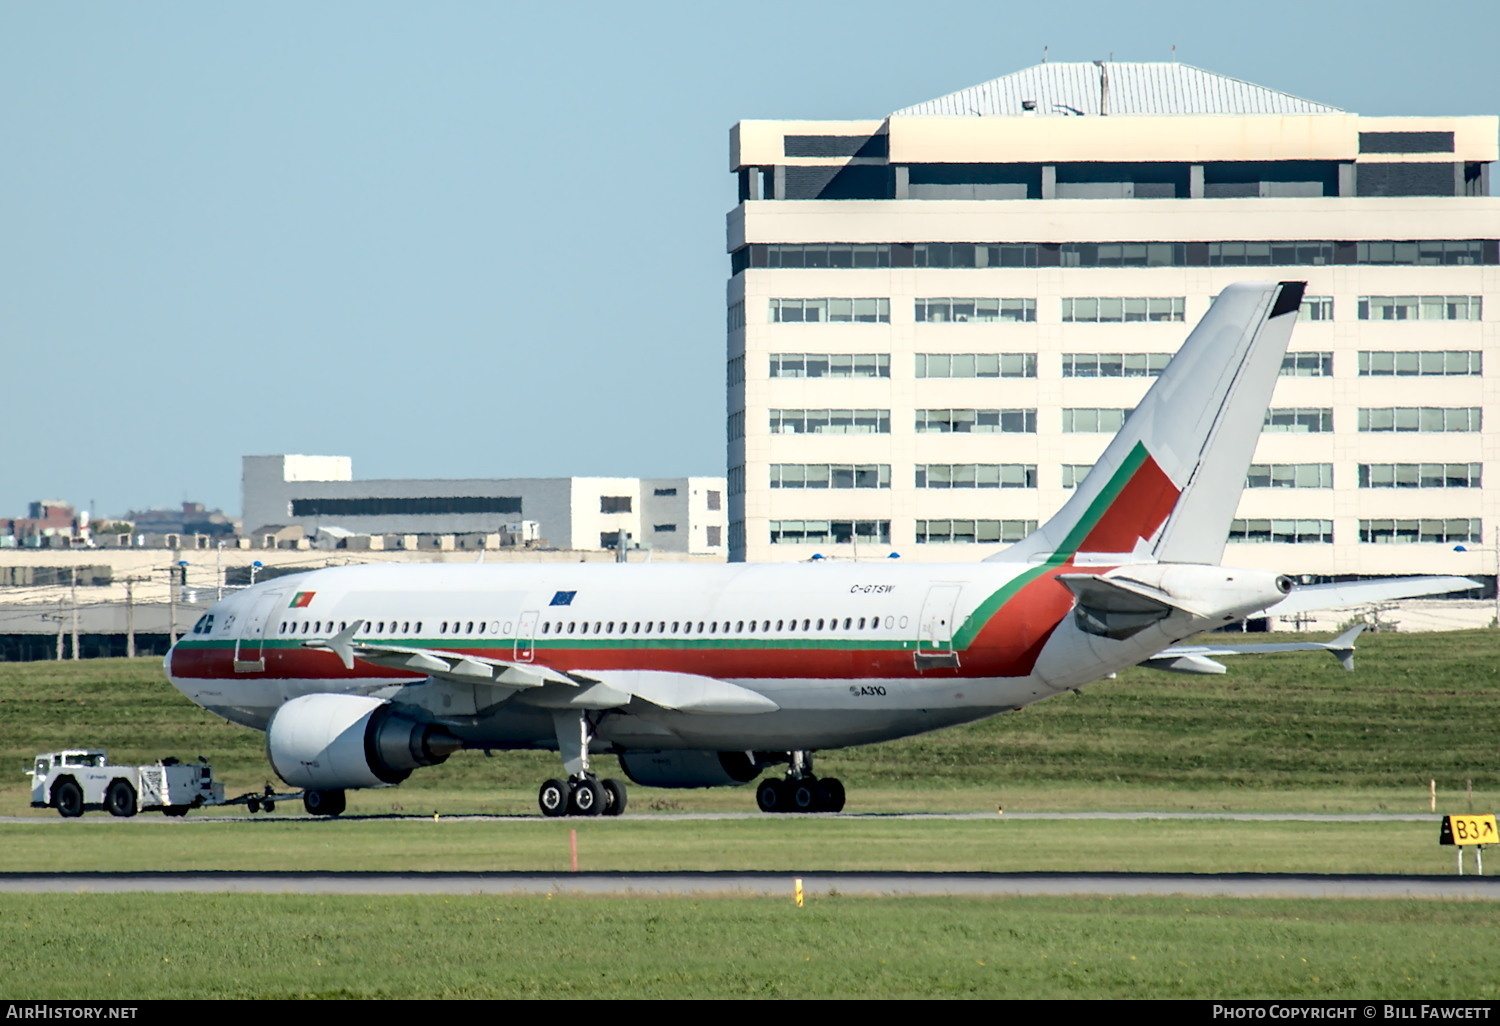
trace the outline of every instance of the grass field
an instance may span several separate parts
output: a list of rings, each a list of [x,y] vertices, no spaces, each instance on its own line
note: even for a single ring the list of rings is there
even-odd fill
[[[1500,805],[1493,725],[1500,722],[1500,631],[1362,637],[1355,673],[1319,653],[1232,659],[1229,675],[1206,677],[1138,670],[985,722],[882,745],[819,754],[818,771],[846,781],[850,811],[1029,811],[1048,809],[1175,809],[1421,812],[1427,810],[1429,780],[1436,780],[1442,800],[1451,807],[1471,780],[1477,809]],[[108,748],[116,762],[150,761],[165,755],[209,757],[232,794],[258,788],[268,780],[260,733],[223,722],[193,705],[165,683],[157,659],[0,665],[0,758],[20,770],[38,751],[77,745]],[[552,753],[460,753],[441,766],[420,770],[398,789],[351,793],[351,812],[535,813],[535,788],[560,768]],[[635,787],[630,796],[634,813],[753,809],[749,789],[674,791]],[[25,776],[0,777],[0,813],[21,814],[26,808]],[[602,758],[599,765],[614,773],[614,759]]]
[[[313,897],[302,896],[8,895],[0,903],[0,993],[31,998],[737,998],[1356,998],[1441,998],[1494,1001],[1500,994],[1494,967],[1493,906],[1479,903],[1076,898],[944,899],[815,899],[799,910],[790,900],[712,899]]]
[[[1120,809],[1427,813],[1429,779],[1438,782],[1440,811],[1475,811],[1499,805],[1493,726],[1500,721],[1500,632],[1380,636],[1362,642],[1357,673],[1345,674],[1326,656],[1240,657],[1225,677],[1171,676],[1138,671],[985,723],[869,748],[819,754],[819,772],[846,780],[850,812],[971,811],[990,815],[966,820],[903,820],[882,816],[685,819],[671,812],[753,809],[749,790],[669,791],[632,787],[630,814],[620,820],[546,821],[535,814],[535,786],[558,769],[550,753],[461,754],[394,789],[353,793],[345,820],[307,820],[298,809],[223,822],[107,817],[0,824],[0,869],[566,869],[568,831],[577,829],[582,869],[846,869],[1450,873],[1454,863],[1429,822],[1322,823],[1153,820],[1109,823],[1017,820],[1018,811]],[[478,997],[952,997],[1497,998],[1493,902],[1102,898],[912,899],[817,898],[802,909],[774,899],[323,897],[290,895],[0,895],[0,994],[37,998]],[[66,746],[106,747],[120,763],[205,754],[233,793],[259,788],[268,776],[259,734],[217,721],[166,686],[156,660],[0,665],[0,752],[18,771],[36,752]],[[24,775],[0,784],[0,815],[28,815]],[[523,814],[532,821],[463,821],[456,813]]]
[[[120,823],[108,819],[0,826],[0,871],[286,870],[481,871],[566,871],[570,865],[570,830],[576,830],[581,869],[595,871],[832,870],[1132,872],[1248,872],[1442,874],[1454,872],[1454,848],[1439,846],[1437,822],[1241,822],[1193,821],[901,820],[863,817],[807,818],[784,816],[714,821],[659,817],[559,821],[355,820],[264,819],[234,823],[199,823],[152,818]]]

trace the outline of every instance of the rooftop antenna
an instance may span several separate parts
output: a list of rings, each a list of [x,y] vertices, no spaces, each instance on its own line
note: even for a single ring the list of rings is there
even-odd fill
[[[1047,63],[1048,59],[1048,53],[1049,47],[1044,44],[1042,59],[1043,64]]]
[[[1173,64],[1177,63],[1177,48],[1175,44],[1171,44],[1171,58]]]

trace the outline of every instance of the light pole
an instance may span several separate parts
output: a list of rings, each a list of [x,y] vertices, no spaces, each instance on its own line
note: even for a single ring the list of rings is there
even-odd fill
[[[1500,526],[1496,526],[1495,530],[1494,543],[1488,550],[1495,555],[1493,592],[1494,596],[1494,611],[1491,627],[1500,628]],[[1462,552],[1484,552],[1485,548],[1469,548],[1462,544],[1453,546],[1453,551]]]

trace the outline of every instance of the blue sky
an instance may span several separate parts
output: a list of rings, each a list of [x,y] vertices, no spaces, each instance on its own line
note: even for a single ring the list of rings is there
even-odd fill
[[[491,3],[42,3],[0,0],[0,375],[5,443],[0,448],[0,516],[20,515],[29,499],[60,498],[107,515],[194,499],[239,512],[239,456],[277,451],[351,455],[360,478],[723,474],[724,215],[736,201],[726,136],[734,121],[755,118],[870,118],[1036,63],[1047,45],[1052,60],[1169,60],[1173,43],[1181,61],[1366,114],[1500,114],[1495,63],[1500,3],[1245,3],[666,3],[522,5]]]

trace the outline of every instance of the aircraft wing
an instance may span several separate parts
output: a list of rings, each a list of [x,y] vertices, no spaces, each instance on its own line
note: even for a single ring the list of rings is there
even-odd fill
[[[695,674],[649,670],[589,670],[574,672],[573,676],[597,682],[616,690],[630,694],[663,708],[684,712],[734,714],[770,712],[778,710],[779,706],[770,699],[752,690],[715,678]]]
[[[1466,577],[1450,576],[1414,576],[1379,580],[1357,581],[1295,587],[1286,598],[1265,611],[1266,615],[1282,615],[1314,610],[1438,594],[1480,588],[1480,584]]]
[[[1250,654],[1267,654],[1300,651],[1328,651],[1337,658],[1346,670],[1353,670],[1354,641],[1366,626],[1361,623],[1328,642],[1301,642],[1229,645],[1173,646],[1138,664],[1149,668],[1174,672],[1205,674],[1223,674],[1227,669],[1215,658],[1229,655]]]
[[[356,659],[378,666],[422,673],[435,678],[468,684],[491,684],[514,688],[536,688],[548,683],[577,684],[574,680],[549,668],[529,663],[521,663],[444,650],[368,643],[354,639],[364,621],[356,620],[345,630],[328,639],[308,639],[302,647],[331,651],[340,658],[346,669],[352,669]]]
[[[780,708],[776,703],[754,691],[719,679],[696,674],[649,670],[608,670],[562,671],[532,663],[521,663],[438,649],[373,644],[354,640],[364,621],[357,621],[330,639],[308,639],[303,647],[332,651],[351,670],[356,659],[373,665],[422,673],[437,680],[495,686],[514,694],[515,690],[542,689],[530,703],[543,706],[603,708],[621,707],[635,697],[665,709],[683,712],[733,714],[772,712]]]

